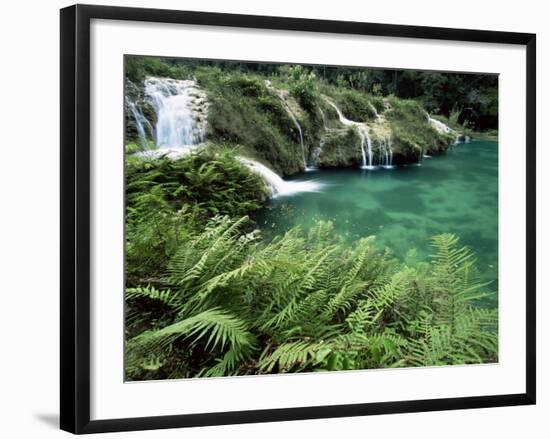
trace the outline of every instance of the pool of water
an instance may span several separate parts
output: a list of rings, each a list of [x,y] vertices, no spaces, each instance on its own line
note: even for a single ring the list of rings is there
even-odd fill
[[[479,269],[484,277],[495,281],[493,288],[496,292],[498,277],[498,143],[476,141],[451,147],[446,154],[423,159],[421,164],[369,171],[356,169],[322,170],[300,174],[292,179],[301,181],[315,180],[322,184],[320,192],[312,193],[303,192],[270,200],[268,207],[259,211],[255,219],[266,236],[284,232],[293,226],[300,225],[307,229],[318,220],[329,220],[333,222],[335,231],[349,241],[368,235],[376,235],[379,247],[389,247],[397,257],[405,258],[411,249],[416,249],[417,258],[427,258],[430,254],[429,237],[439,233],[450,232],[459,236],[462,243],[470,247],[477,255]]]

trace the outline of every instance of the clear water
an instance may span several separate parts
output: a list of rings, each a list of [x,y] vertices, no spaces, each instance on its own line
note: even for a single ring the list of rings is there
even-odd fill
[[[292,180],[299,181],[315,180],[323,185],[320,192],[299,193],[274,199],[256,215],[256,221],[266,236],[282,233],[294,226],[300,225],[307,229],[317,220],[329,220],[333,222],[336,233],[351,241],[363,236],[376,235],[379,247],[389,247],[397,257],[404,259],[412,248],[416,249],[417,259],[427,259],[430,253],[429,237],[438,234],[448,232],[458,235],[462,243],[470,247],[477,255],[478,266],[484,278],[494,280],[493,290],[497,291],[498,271],[498,143],[474,141],[472,143],[453,146],[446,154],[423,159],[422,164],[370,171],[357,169],[323,170],[296,175]]]

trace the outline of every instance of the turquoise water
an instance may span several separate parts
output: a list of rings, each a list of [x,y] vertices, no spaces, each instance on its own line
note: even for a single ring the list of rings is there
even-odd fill
[[[425,259],[430,254],[429,237],[439,233],[450,232],[459,236],[462,243],[470,247],[476,254],[480,271],[484,277],[495,281],[494,288],[496,292],[498,276],[498,144],[494,142],[473,141],[472,143],[453,146],[445,154],[423,159],[422,164],[370,171],[356,169],[322,170],[297,175],[292,179],[302,181],[314,179],[323,185],[320,193],[301,193],[271,200],[269,206],[257,214],[256,221],[266,235],[281,233],[296,225],[308,228],[317,220],[331,220],[334,224],[335,232],[350,241],[366,235],[376,235],[379,247],[389,247],[396,256],[403,259],[412,248],[416,249],[418,259]]]

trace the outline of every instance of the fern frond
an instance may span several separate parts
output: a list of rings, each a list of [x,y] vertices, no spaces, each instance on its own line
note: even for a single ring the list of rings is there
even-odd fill
[[[126,290],[125,297],[127,301],[130,301],[138,299],[147,299],[157,301],[168,307],[173,307],[177,305],[177,295],[173,293],[170,289],[164,290],[159,290],[153,287],[149,287],[127,288]]]
[[[314,359],[317,351],[321,346],[317,343],[312,343],[301,341],[297,341],[280,345],[273,352],[264,352],[260,358],[258,364],[259,369],[264,372],[272,372],[276,366],[280,372],[288,371],[296,367],[304,367]]]
[[[224,349],[227,344],[233,348],[250,347],[255,343],[255,338],[249,331],[246,322],[225,311],[218,309],[211,309],[158,330],[149,331],[139,335],[129,341],[129,346],[143,347],[153,349],[167,349],[171,343],[181,338],[190,339],[193,344],[201,343],[205,348]]]

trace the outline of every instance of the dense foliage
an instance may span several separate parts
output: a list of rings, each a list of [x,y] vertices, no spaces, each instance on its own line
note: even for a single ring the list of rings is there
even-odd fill
[[[392,96],[388,100],[388,111],[384,114],[390,125],[394,142],[405,146],[407,150],[414,151],[420,156],[424,150],[434,153],[445,150],[452,139],[447,138],[446,142],[442,142],[441,138],[445,139],[445,136],[440,134],[430,125],[424,126],[422,130],[417,128],[425,121],[426,117],[421,105],[416,100],[409,100],[399,99]]]
[[[282,100],[269,91],[261,78],[257,76],[223,72],[219,69],[205,68],[194,71],[201,85],[208,90],[210,102],[207,137],[216,141],[238,145],[245,148],[248,155],[269,163],[272,168],[280,173],[289,174],[298,172],[302,166],[298,131],[283,106]]]
[[[147,159],[128,156],[126,166],[126,272],[129,283],[145,282],[162,274],[169,259],[184,240],[188,238],[189,233],[215,215],[241,216],[259,207],[268,193],[262,180],[239,163],[235,156],[235,152],[228,149],[201,148],[178,160],[160,157]]]
[[[260,206],[265,193],[263,183],[236,159],[233,151],[205,148],[176,160],[127,157],[127,207],[126,376],[132,380],[411,366],[491,362],[497,359],[497,311],[478,307],[474,303],[487,293],[486,285],[478,279],[473,255],[450,234],[433,237],[434,257],[429,261],[404,264],[376,247],[373,237],[363,238],[351,246],[336,236],[330,223],[320,223],[310,231],[295,229],[269,240],[265,239],[245,214]]]
[[[372,237],[361,239],[352,247],[342,244],[334,234],[330,223],[320,223],[306,235],[296,228],[268,243],[262,242],[258,231],[244,232],[248,217],[235,220],[219,216],[212,219],[203,231],[194,234],[182,243],[168,265],[166,274],[158,285],[128,289],[126,298],[128,307],[127,376],[132,380],[392,367],[493,362],[497,359],[497,311],[474,307],[471,303],[483,296],[485,285],[477,279],[472,252],[457,245],[457,238],[449,234],[433,237],[434,256],[431,261],[411,266],[403,264],[376,250]]]
[[[391,136],[394,164],[417,163],[423,153],[429,154],[444,151],[456,136],[439,133],[430,126],[425,108],[416,100],[399,98],[393,95],[385,96],[320,77],[318,72],[306,66],[296,65],[281,65],[268,71],[264,69],[247,70],[234,63],[216,62],[196,62],[192,60],[174,60],[146,57],[128,57],[126,64],[126,96],[140,111],[147,140],[140,138],[136,124],[136,113],[128,106],[126,113],[126,142],[129,149],[149,149],[153,139],[153,127],[156,123],[156,115],[150,100],[143,92],[143,79],[147,76],[165,76],[176,79],[193,79],[208,96],[208,120],[206,138],[214,143],[238,146],[244,154],[262,162],[283,176],[292,175],[304,169],[301,141],[304,145],[305,162],[309,165],[324,167],[354,167],[361,164],[361,141],[359,135],[353,135],[339,120],[338,115],[328,100],[336,104],[347,119],[370,125],[375,158],[380,156],[379,146]],[[454,118],[444,121],[463,133],[467,129],[459,122],[459,112],[454,111]]]
[[[378,96],[394,95],[401,98],[411,98],[419,100],[429,112],[442,114],[448,117],[455,112],[459,121],[479,130],[498,129],[498,75],[455,73],[409,70],[398,70],[357,67],[325,66],[306,65],[299,67],[331,85],[348,88]],[[142,80],[146,74],[184,79],[199,66],[215,66],[223,71],[259,74],[265,76],[286,76],[288,66],[277,64],[227,61],[214,61],[189,59],[183,64],[180,59],[162,59],[151,57],[127,57],[126,67],[127,77],[135,81]]]
[[[493,127],[492,117],[496,109],[496,83],[491,77],[367,69],[166,59],[128,56],[126,60],[127,123],[126,128],[126,378],[136,380],[477,363],[498,361],[497,310],[478,306],[477,302],[490,293],[477,274],[474,255],[450,233],[432,237],[433,255],[428,261],[399,260],[377,246],[373,235],[349,244],[335,234],[331,223],[320,222],[310,230],[290,229],[284,236],[264,237],[249,216],[264,205],[269,192],[263,180],[240,161],[239,155],[258,160],[284,176],[304,169],[300,143],[302,137],[307,162],[317,153],[320,167],[359,166],[361,138],[355,124],[342,124],[332,103],[349,119],[367,125],[376,147],[391,136],[394,164],[417,162],[423,153],[444,150],[455,136],[435,130],[425,110],[442,112],[445,123],[462,129],[465,122],[477,128]],[[177,158],[159,155],[152,139],[156,115],[151,102],[143,94],[143,80],[147,75],[192,80],[208,95],[207,144]],[[138,106],[148,131],[145,139],[138,137],[138,121],[130,105]],[[468,78],[478,85],[475,92],[468,92]]]

